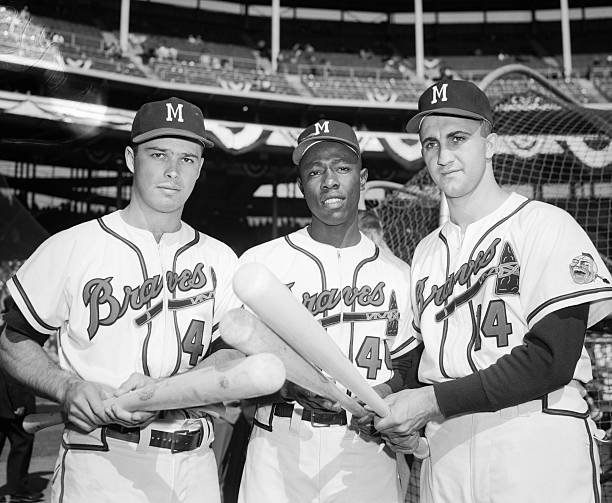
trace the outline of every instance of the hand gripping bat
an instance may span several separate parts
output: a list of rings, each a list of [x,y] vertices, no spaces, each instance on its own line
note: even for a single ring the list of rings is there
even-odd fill
[[[266,353],[235,359],[197,368],[187,372],[158,380],[153,383],[115,398],[108,399],[105,405],[117,404],[129,411],[153,411],[196,407],[209,404],[255,397],[276,392],[285,382],[286,376],[283,363],[274,355]],[[61,413],[34,414],[24,417],[23,429],[32,434],[45,427],[64,422]]]

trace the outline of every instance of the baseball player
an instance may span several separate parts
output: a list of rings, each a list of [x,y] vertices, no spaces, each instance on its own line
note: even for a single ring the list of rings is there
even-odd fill
[[[367,380],[383,395],[398,387],[392,378],[392,367],[399,368],[395,379],[401,381],[417,366],[404,351],[408,346],[409,272],[381,254],[379,248],[359,230],[357,220],[359,196],[366,182],[367,170],[362,167],[359,143],[350,125],[331,120],[322,120],[305,129],[300,135],[292,157],[299,173],[297,182],[312,215],[312,221],[306,228],[250,249],[240,259],[240,263],[257,262],[267,265],[315,317]],[[250,440],[239,495],[240,503],[281,502],[400,502],[395,460],[388,449],[348,428],[351,418],[328,400],[311,396],[302,388],[290,384],[283,390],[286,401],[258,407]]]
[[[415,251],[412,265],[411,294],[414,317],[413,331],[425,346],[419,369],[419,380],[432,385],[387,396],[393,414],[376,422],[377,428],[401,447],[403,435],[424,426],[431,454],[423,463],[421,474],[421,502],[600,502],[598,449],[593,437],[598,432],[589,416],[583,385],[591,380],[591,365],[584,347],[585,329],[612,312],[612,287],[610,275],[588,236],[572,217],[559,208],[506,191],[495,182],[492,163],[496,143],[491,107],[485,94],[470,82],[451,80],[430,86],[419,99],[419,112],[408,124],[408,131],[419,133],[424,160],[431,177],[447,198],[451,219],[420,242]]]
[[[189,371],[217,347],[216,324],[225,311],[237,305],[230,283],[238,259],[229,247],[181,222],[182,209],[202,170],[204,147],[213,146],[205,137],[203,114],[199,107],[178,98],[143,104],[133,120],[130,145],[125,150],[126,163],[133,175],[131,203],[124,209],[60,232],[44,242],[7,283],[15,305],[6,317],[7,329],[0,341],[1,361],[9,372],[41,394],[61,403],[67,422],[52,482],[52,502],[185,502],[220,501],[215,458],[209,446],[213,437],[210,417],[194,418],[185,411],[168,411],[155,414],[140,412],[130,413],[118,407],[104,408],[102,400],[138,387],[154,379]],[[52,363],[40,346],[51,334],[58,333],[59,367]]]

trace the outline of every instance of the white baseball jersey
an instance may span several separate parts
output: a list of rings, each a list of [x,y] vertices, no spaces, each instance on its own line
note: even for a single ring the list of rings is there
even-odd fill
[[[127,225],[118,211],[104,217],[81,224],[54,235],[44,242],[7,283],[10,292],[21,312],[36,331],[49,335],[57,332],[60,366],[84,379],[117,387],[133,373],[138,372],[157,378],[184,372],[194,367],[206,354],[212,340],[218,336],[215,327],[224,313],[239,304],[231,289],[231,280],[238,259],[229,247],[182,222],[178,232],[163,234],[158,243],[151,232]],[[117,478],[127,483],[117,482],[116,487],[137,486],[155,473],[157,456],[172,454],[167,450],[152,447],[139,454],[150,457],[150,474],[140,469],[111,475],[105,482],[105,474],[97,471],[96,478],[101,484],[97,490],[89,486],[87,499],[92,502],[98,492],[102,502],[106,496],[105,488]],[[82,452],[69,453],[62,466],[72,466],[75,471],[86,465]],[[170,482],[176,475],[171,467],[159,463],[157,475]],[[62,501],[78,501],[79,488],[64,487]],[[95,430],[89,440],[79,437],[78,444],[99,445],[100,430]],[[76,484],[91,480],[91,474],[72,477],[56,477],[54,481],[71,480]],[[158,428],[168,431],[180,429],[185,417],[179,421],[161,424]],[[130,501],[151,500],[149,494],[145,497],[136,490],[124,496]],[[212,441],[211,422],[206,420],[204,446]],[[120,452],[118,448],[107,453],[108,470],[113,471],[113,453]],[[67,444],[73,443],[74,432],[67,430],[64,439]],[[100,470],[104,470],[104,461],[97,455]],[[216,470],[210,472],[210,480],[216,480]],[[179,454],[189,456],[193,451]],[[69,464],[78,455],[80,459]]]
[[[536,323],[549,313],[569,306],[590,303],[589,327],[612,311],[612,285],[609,273],[588,236],[569,214],[551,205],[512,194],[499,209],[468,227],[463,236],[459,227],[449,222],[423,239],[416,248],[413,259],[411,292],[414,312],[414,328],[428,338],[419,369],[419,380],[430,383],[466,376],[477,370],[486,368],[515,347],[523,344],[523,337]],[[587,383],[592,377],[589,357],[584,350],[573,377]]]
[[[559,208],[512,193],[497,210],[468,226],[463,234],[458,226],[449,222],[425,238],[416,248],[412,265],[411,293],[414,313],[414,331],[426,343],[419,369],[419,379],[428,384],[462,377],[486,368],[524,342],[524,335],[547,314],[563,308],[586,303],[590,305],[588,325],[592,325],[612,311],[612,284],[610,275],[588,236],[570,215]],[[424,462],[421,482],[423,502],[452,501],[459,502],[596,501],[597,448],[589,433],[594,425],[588,420],[579,382],[585,383],[592,379],[590,359],[583,347],[571,384],[538,400],[492,413],[469,414],[428,425],[426,432],[432,456]]]
[[[257,262],[266,265],[308,309],[371,385],[385,382],[391,378],[391,358],[405,353],[409,345],[409,268],[403,269],[380,253],[378,248],[363,233],[357,246],[337,248],[312,240],[305,228],[289,235],[249,249],[240,259],[240,263]],[[250,440],[240,493],[239,501],[249,503],[265,501],[284,502],[365,501],[398,502],[395,460],[385,451],[379,452],[378,444],[365,442],[344,425],[314,427],[298,415],[288,418],[274,416],[270,406],[257,408],[255,427]]]

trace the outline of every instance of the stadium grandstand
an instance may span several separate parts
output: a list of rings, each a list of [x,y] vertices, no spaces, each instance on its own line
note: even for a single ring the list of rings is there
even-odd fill
[[[503,146],[496,159],[496,171],[502,183],[522,193],[566,208],[583,225],[611,267],[612,140],[612,2],[593,0],[503,0],[366,1],[275,0],[271,2],[184,0],[0,0],[0,273],[0,288],[15,268],[48,235],[124,206],[130,195],[130,176],[123,157],[135,111],[145,102],[177,95],[199,105],[205,112],[207,129],[216,147],[206,152],[205,171],[185,209],[185,221],[230,245],[237,254],[254,245],[306,225],[309,213],[295,182],[291,151],[302,128],[323,117],[350,123],[357,132],[371,183],[363,204],[377,213],[385,225],[385,237],[395,254],[409,261],[416,242],[438,225],[442,203],[424,172],[417,135],[404,133],[405,122],[416,113],[418,96],[430,83],[444,79],[466,79],[479,83],[491,100]],[[590,392],[599,425],[609,433],[612,410],[612,324],[601,324],[589,336],[596,380]],[[602,444],[603,502],[612,503],[612,463],[609,444]],[[418,482],[405,501],[418,502]]]

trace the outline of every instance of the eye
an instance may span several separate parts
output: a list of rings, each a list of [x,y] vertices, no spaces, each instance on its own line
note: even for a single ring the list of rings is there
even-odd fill
[[[423,143],[423,149],[426,150],[430,150],[436,147],[437,146],[437,142],[433,141],[425,141],[427,142]]]
[[[195,159],[191,157],[184,157],[182,161],[188,164],[192,164],[195,163]]]
[[[152,152],[151,155],[154,159],[163,159],[165,156],[166,155],[162,152]]]
[[[452,142],[456,143],[460,143],[466,140],[468,138],[464,135],[458,134],[452,137]]]

